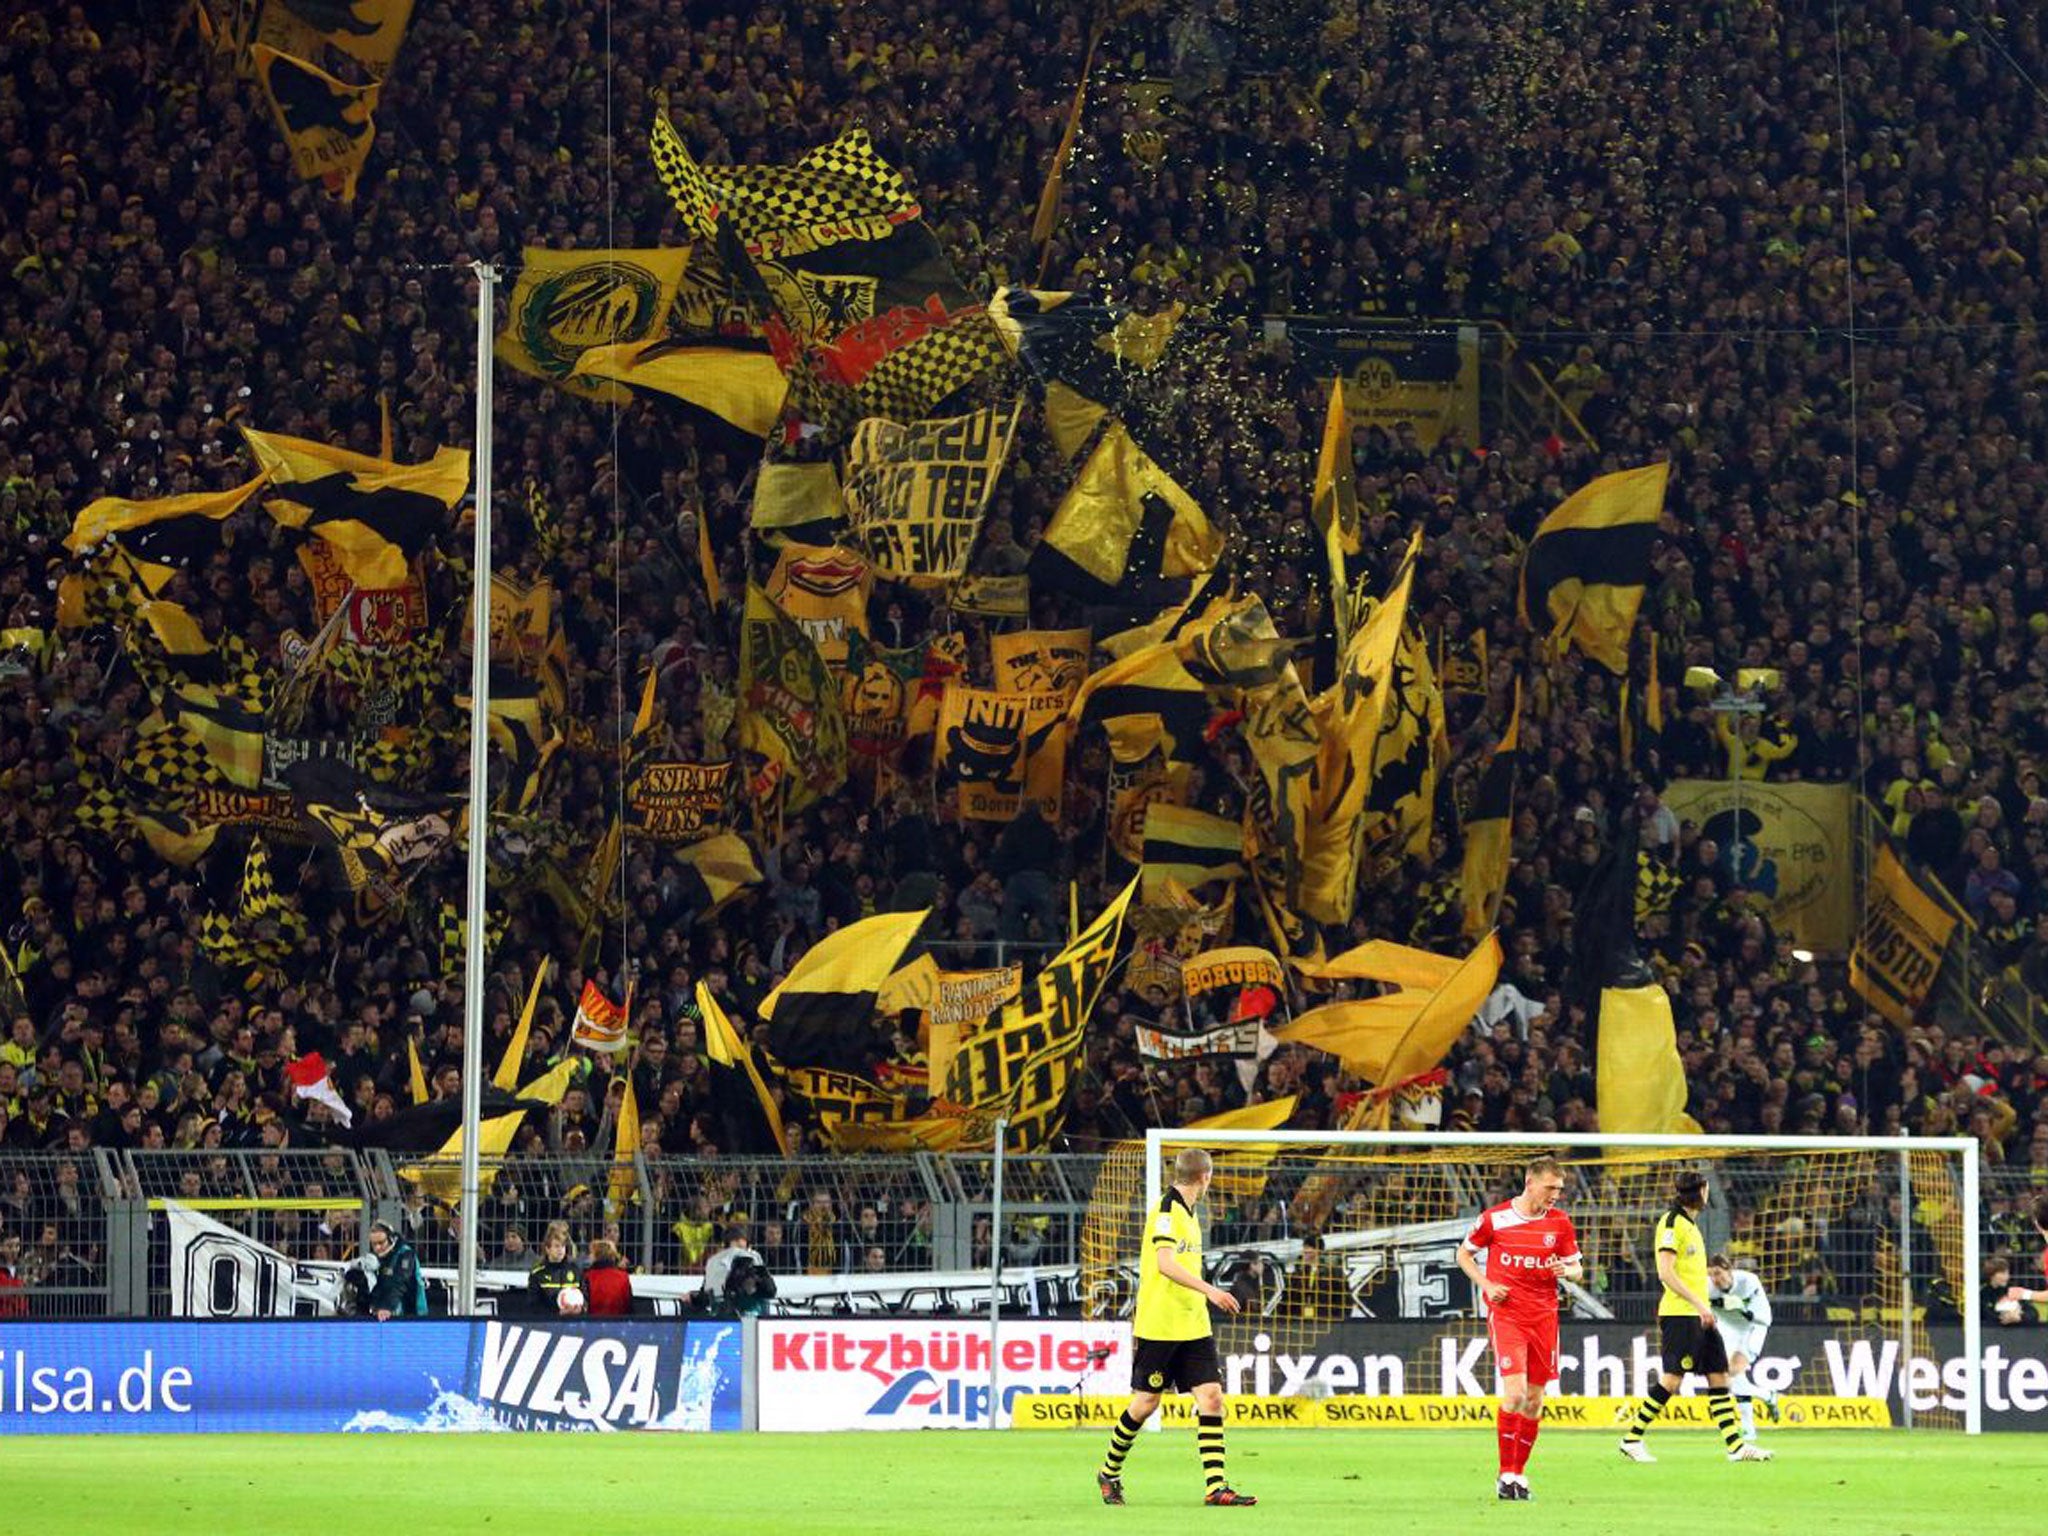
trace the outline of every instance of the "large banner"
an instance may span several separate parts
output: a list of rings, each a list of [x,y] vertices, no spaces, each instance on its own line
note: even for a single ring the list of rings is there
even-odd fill
[[[848,512],[861,547],[880,574],[893,579],[940,582],[963,576],[1016,423],[1017,407],[992,407],[963,416],[902,424],[874,417],[859,423],[848,451],[844,490]]]
[[[1901,1028],[1911,1025],[1939,973],[1947,942],[1958,919],[1943,903],[1923,889],[1886,843],[1880,843],[1871,873],[1865,914],[1850,961],[1849,980],[1860,996]]]
[[[728,821],[731,763],[701,764],[677,761],[648,763],[627,783],[628,824],[651,840],[669,844],[693,843],[725,829]]]
[[[1848,950],[1855,930],[1851,786],[1844,784],[1775,783],[1755,781],[1675,780],[1667,788],[1662,799],[1677,817],[1698,823],[1702,836],[1716,841],[1740,882],[1762,905],[1779,932],[1789,933],[1801,947],[1837,955]]]
[[[759,1428],[765,1431],[883,1430],[974,1427],[1010,1423],[1010,1406],[1019,1396],[1118,1392],[1128,1384],[1131,1335],[1129,1324],[1024,1320],[999,1323],[993,1345],[986,1321],[893,1319],[840,1321],[762,1320],[757,1337]]]
[[[1286,335],[1302,365],[1318,379],[1343,376],[1345,403],[1353,426],[1379,427],[1390,432],[1399,424],[1409,425],[1424,448],[1433,447],[1446,430],[1457,429],[1469,444],[1480,436],[1481,365],[1478,327],[1469,325],[1436,325],[1406,321],[1381,324],[1360,320],[1335,323],[1289,323]]]
[[[964,819],[1009,822],[1016,817],[1027,800],[1036,802],[1047,821],[1058,824],[1064,783],[1067,698],[1062,694],[1020,694],[970,688],[948,684],[940,710],[935,760],[944,781],[957,788],[959,813]]]
[[[349,1322],[17,1322],[0,1334],[0,1433],[205,1432],[606,1431],[632,1428],[706,1431],[740,1429],[744,1364],[739,1323],[597,1320],[539,1325],[489,1319],[381,1324]]]

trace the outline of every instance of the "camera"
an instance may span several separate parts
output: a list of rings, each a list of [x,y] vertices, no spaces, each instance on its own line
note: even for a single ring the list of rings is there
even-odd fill
[[[722,1299],[725,1305],[736,1314],[747,1315],[763,1312],[776,1295],[775,1283],[765,1266],[752,1256],[740,1255],[734,1258],[724,1284]]]

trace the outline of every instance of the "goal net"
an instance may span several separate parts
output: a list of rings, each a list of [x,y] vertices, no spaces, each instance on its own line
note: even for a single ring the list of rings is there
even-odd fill
[[[1750,1375],[1759,1392],[1777,1394],[1787,1427],[1866,1423],[1976,1429],[1980,1422],[1979,1216],[1975,1144],[1966,1139],[1445,1136],[1427,1132],[1153,1132],[1106,1155],[1093,1190],[1081,1242],[1083,1309],[1092,1320],[1127,1318],[1133,1306],[1144,1213],[1158,1203],[1178,1148],[1198,1144],[1216,1156],[1217,1173],[1201,1216],[1207,1278],[1239,1296],[1241,1315],[1216,1319],[1227,1393],[1254,1396],[1411,1398],[1449,1424],[1479,1418],[1495,1385],[1482,1308],[1455,1255],[1477,1212],[1520,1191],[1525,1163],[1546,1152],[1566,1163],[1565,1206],[1580,1237],[1587,1277],[1562,1291],[1559,1396],[1578,1400],[1579,1423],[1609,1425],[1617,1402],[1641,1394],[1657,1371],[1655,1313],[1660,1290],[1651,1235],[1681,1170],[1705,1172],[1713,1196],[1699,1221],[1709,1249],[1759,1276],[1773,1304],[1773,1322]]]

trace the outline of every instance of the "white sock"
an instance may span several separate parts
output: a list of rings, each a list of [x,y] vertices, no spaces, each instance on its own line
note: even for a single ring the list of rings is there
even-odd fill
[[[1736,1405],[1740,1421],[1742,1435],[1745,1440],[1755,1440],[1755,1431],[1751,1396],[1744,1395],[1736,1398]]]

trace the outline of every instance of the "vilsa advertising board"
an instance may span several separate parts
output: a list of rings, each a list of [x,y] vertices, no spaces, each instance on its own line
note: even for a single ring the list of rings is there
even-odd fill
[[[740,1428],[744,1369],[738,1323],[600,1321],[527,1325],[510,1321],[314,1322],[283,1321],[13,1323],[0,1332],[0,1434],[108,1432],[283,1432],[725,1430]]]

